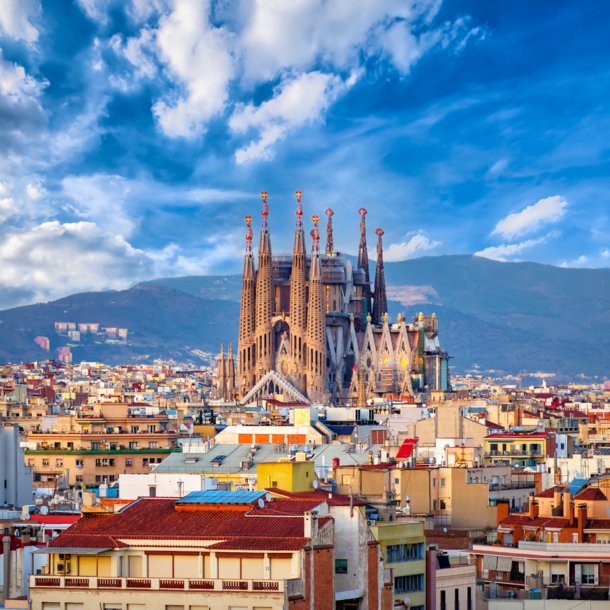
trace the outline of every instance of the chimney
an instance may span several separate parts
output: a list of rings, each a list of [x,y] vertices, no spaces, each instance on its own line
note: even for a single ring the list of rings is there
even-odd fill
[[[436,603],[436,589],[437,551],[438,546],[435,549],[434,545],[428,545],[426,553],[426,606],[427,610],[437,610]]]
[[[573,508],[571,505],[571,495],[567,487],[565,487],[563,495],[563,517],[569,519],[569,524],[572,524],[574,519]]]
[[[505,519],[509,516],[510,509],[510,505],[508,500],[499,499],[497,502],[497,526]]]
[[[314,539],[316,537],[318,529],[318,515],[316,511],[309,511],[304,513],[304,538]]]
[[[562,489],[557,486],[555,486],[554,491],[554,508],[561,506],[561,490]]]
[[[584,529],[586,526],[588,520],[587,515],[587,504],[582,504],[578,506],[577,529],[578,527],[578,543],[584,543]]]
[[[529,515],[530,519],[534,519],[538,517],[539,512],[539,508],[537,503],[534,497],[532,496],[530,501],[529,508]]]

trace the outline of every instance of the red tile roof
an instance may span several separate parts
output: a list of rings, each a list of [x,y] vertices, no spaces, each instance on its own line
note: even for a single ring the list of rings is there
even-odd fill
[[[606,518],[599,519],[589,519],[587,525],[585,529],[608,530],[610,530],[610,519]]]
[[[54,546],[62,546],[104,548],[115,548],[111,541],[122,544],[121,540],[209,540],[228,541],[235,540],[237,545],[269,545],[275,549],[283,544],[294,545],[296,539],[302,539],[304,544],[304,519],[296,517],[319,506],[321,502],[317,500],[273,500],[263,509],[246,506],[237,510],[217,509],[176,509],[176,498],[140,498],[117,513],[109,515],[86,515],[52,541]],[[329,517],[321,517],[318,522],[320,528],[333,520]]]
[[[268,488],[267,491],[274,495],[283,497],[290,500],[309,499],[319,499],[320,502],[325,502],[330,506],[350,506],[350,498],[348,495],[325,491],[320,489],[303,492],[293,492],[287,491],[277,488]],[[364,501],[354,498],[353,503],[354,506],[362,506],[367,504]]]
[[[534,497],[541,498],[553,498],[556,490],[562,492],[564,488],[559,486],[554,486],[535,495],[537,496]]]
[[[606,495],[597,487],[588,487],[573,498],[576,500],[592,500],[599,501],[601,500],[606,501],[607,499]]]

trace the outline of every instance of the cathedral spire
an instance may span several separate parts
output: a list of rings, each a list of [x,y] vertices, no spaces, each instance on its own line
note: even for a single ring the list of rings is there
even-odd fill
[[[363,296],[366,306],[365,317],[370,313],[371,305],[370,275],[368,253],[366,238],[366,232],[365,217],[367,213],[366,209],[362,207],[358,212],[361,216],[360,229],[360,240],[358,256],[358,268],[363,270],[365,275],[365,285],[363,288]]]
[[[297,389],[302,392],[306,391],[304,380],[305,350],[305,337],[307,329],[307,304],[306,300],[307,286],[306,270],[307,264],[305,245],[305,238],[302,220],[303,213],[302,208],[302,191],[296,191],[297,202],[296,221],[290,287],[290,341],[292,361],[292,380]]]
[[[358,383],[357,408],[361,409],[366,408],[367,404],[366,399],[365,376],[364,368],[363,364],[363,360],[361,357],[361,361],[357,371],[358,377]]]
[[[326,252],[326,256],[332,256],[334,249],[333,236],[332,217],[334,213],[332,209],[328,208],[325,213],[328,219],[327,222],[327,226],[326,233],[327,231]]]
[[[217,399],[221,400],[226,398],[225,391],[226,393],[226,362],[224,350],[224,344],[221,344],[220,354],[218,358],[217,377]]]
[[[326,386],[326,322],[321,267],[319,253],[319,232],[318,227],[319,217],[315,214],[312,218],[315,228],[310,232],[313,238],[310,271],[307,328],[307,378],[307,394],[311,399],[319,401],[323,400]]]
[[[237,367],[237,387],[239,395],[243,397],[254,383],[253,376],[255,357],[255,332],[256,328],[255,313],[255,277],[252,247],[253,234],[252,229],[252,217],[248,215],[245,219],[246,225],[246,247],[244,259],[244,269],[242,281],[242,287],[240,311],[239,338],[237,354],[238,358]]]
[[[373,309],[373,324],[382,324],[387,313],[387,303],[385,279],[383,256],[383,252],[382,237],[384,232],[380,227],[375,231],[378,237],[377,250],[377,262],[375,280],[375,285]]]
[[[274,369],[275,357],[275,348],[273,339],[272,318],[275,308],[275,299],[272,270],[272,254],[270,238],[268,227],[268,218],[269,210],[267,202],[268,194],[264,190],[261,195],[263,201],[262,224],[259,249],[258,266],[256,277],[256,331],[255,335],[256,347],[256,379],[258,380],[268,372]]]

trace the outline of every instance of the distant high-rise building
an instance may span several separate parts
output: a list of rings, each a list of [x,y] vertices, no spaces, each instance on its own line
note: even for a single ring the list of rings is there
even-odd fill
[[[219,359],[219,374],[222,378],[222,398],[234,395],[247,402],[274,394],[284,394],[293,400],[344,402],[366,393],[367,398],[394,396],[411,397],[416,391],[450,389],[447,353],[439,347],[437,316],[417,315],[410,324],[401,313],[394,324],[389,321],[383,260],[382,229],[377,229],[377,267],[374,292],[371,288],[365,223],[366,209],[360,208],[360,239],[357,268],[353,268],[351,261],[334,250],[332,219],[333,211],[327,210],[327,234],[325,254],[319,254],[318,216],[313,216],[312,253],[307,255],[303,226],[302,193],[297,191],[296,226],[292,256],[272,256],[267,193],[263,193],[262,229],[256,271],[252,249],[252,217],[246,217],[247,230],[237,356],[237,373],[235,378],[223,350]],[[350,392],[355,364],[358,368],[359,392]]]
[[[34,339],[34,341],[38,346],[47,351],[50,351],[50,341],[48,337],[40,336],[39,336]]]

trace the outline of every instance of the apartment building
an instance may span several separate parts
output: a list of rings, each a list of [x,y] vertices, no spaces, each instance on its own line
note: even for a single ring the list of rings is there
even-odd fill
[[[534,431],[519,429],[514,429],[507,432],[495,433],[484,438],[484,460],[486,464],[504,464],[519,468],[534,468],[539,464],[545,465],[547,457],[554,456],[556,448],[555,433],[546,431]]]
[[[77,610],[121,609],[126,610],[164,609],[183,610],[229,608],[268,608],[272,610],[335,610],[335,521],[329,514],[327,503],[318,499],[271,499],[267,492],[226,492],[209,491],[190,494],[181,499],[141,498],[114,514],[93,514],[82,519],[58,537],[44,550],[49,556],[49,573],[30,577],[31,609],[36,610],[55,608]],[[363,610],[392,610],[392,573],[377,559],[366,573],[367,603],[360,606]]]

